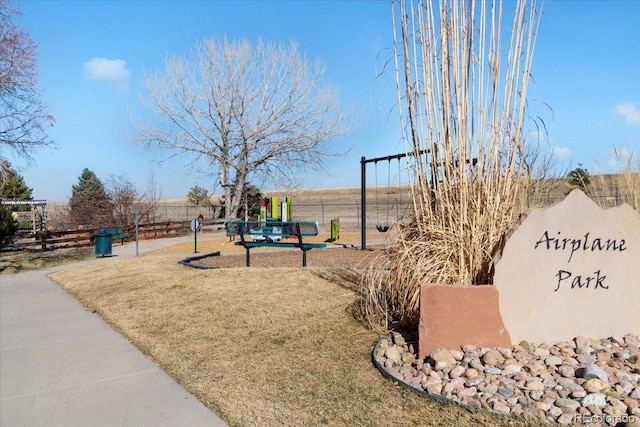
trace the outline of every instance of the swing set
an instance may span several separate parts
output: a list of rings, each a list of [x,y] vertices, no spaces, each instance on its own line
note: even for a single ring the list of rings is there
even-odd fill
[[[375,175],[375,190],[376,212],[376,231],[384,233],[390,229],[389,213],[391,202],[390,198],[391,172],[391,161],[398,159],[398,186],[400,186],[400,159],[409,156],[413,156],[415,153],[401,153],[398,154],[370,159],[361,158],[361,202],[362,206],[361,213],[361,250],[366,249],[366,213],[367,209],[366,194],[366,165],[369,163],[374,163]],[[383,161],[387,161],[387,190],[386,207],[385,222],[380,221],[380,202],[378,180],[378,176],[377,163]],[[429,152],[429,150],[422,150],[420,153],[421,155]]]
[[[382,224],[379,218],[380,216],[379,211],[380,211],[379,207],[380,203],[379,196],[378,177],[377,162],[374,163],[375,173],[375,186],[376,208],[376,227],[377,231],[383,233],[388,231],[390,227],[389,220],[390,193],[391,173],[390,175],[391,165],[391,159],[388,160],[387,177],[387,191],[385,224]],[[400,176],[399,172],[400,168],[400,160],[398,157],[398,186],[400,186]]]

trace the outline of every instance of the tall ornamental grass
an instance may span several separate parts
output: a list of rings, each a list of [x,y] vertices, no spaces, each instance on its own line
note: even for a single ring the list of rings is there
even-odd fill
[[[613,146],[613,152],[614,174],[610,175],[597,175],[592,181],[589,191],[592,198],[603,208],[608,208],[623,203],[627,203],[636,210],[640,212],[640,156],[632,149]]]
[[[396,88],[405,149],[413,167],[408,167],[413,205],[413,221],[396,231],[397,237],[375,261],[363,281],[363,312],[370,324],[375,326],[414,328],[418,323],[419,285],[425,283],[478,285],[492,283],[492,257],[501,247],[514,222],[514,208],[519,179],[523,172],[523,160],[519,153],[526,153],[527,93],[530,77],[538,15],[533,1],[512,2],[460,0],[420,1],[400,0],[392,3]]]

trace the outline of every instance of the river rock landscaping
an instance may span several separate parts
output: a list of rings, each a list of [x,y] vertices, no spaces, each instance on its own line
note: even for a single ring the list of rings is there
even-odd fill
[[[570,341],[536,344],[525,341],[510,348],[481,348],[471,345],[466,345],[456,350],[434,349],[425,360],[417,360],[415,345],[399,333],[394,333],[380,340],[374,351],[373,358],[378,368],[396,380],[418,391],[457,402],[471,410],[483,409],[506,415],[517,415],[530,419],[540,419],[562,424],[607,425],[640,425],[640,340],[637,334],[595,340],[579,336]]]

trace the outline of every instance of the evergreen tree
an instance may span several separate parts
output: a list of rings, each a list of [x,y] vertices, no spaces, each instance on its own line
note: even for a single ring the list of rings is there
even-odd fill
[[[112,204],[107,194],[103,184],[94,173],[85,167],[80,176],[77,185],[72,186],[72,195],[69,201],[69,210],[72,221],[78,226],[107,226],[113,224],[112,210]]]
[[[10,163],[6,160],[2,160],[2,165],[0,165],[4,172],[5,172],[2,180],[0,183],[0,198],[11,200],[26,201],[33,200],[32,193],[32,189],[27,186],[23,178],[16,170],[12,168]],[[23,211],[27,211],[31,209],[28,205],[20,205],[17,209]]]
[[[260,208],[259,204],[260,200],[264,197],[257,186],[247,183],[242,193],[243,203],[240,207],[239,212],[239,217],[244,219],[245,215],[245,206],[247,207],[248,213],[248,218],[256,218],[260,212]]]
[[[579,164],[579,167],[569,172],[567,176],[569,177],[569,184],[576,186],[585,193],[588,194],[588,187],[591,182],[589,173],[587,169],[582,168],[582,164]]]
[[[259,201],[264,197],[257,186],[247,182],[242,193],[242,202],[238,210],[238,218],[245,219],[245,205],[248,209],[248,218],[254,218],[258,216],[260,211]],[[226,208],[225,201],[223,198],[220,203],[221,204],[221,208],[218,218],[226,218]]]
[[[15,234],[18,229],[18,222],[13,218],[11,210],[8,206],[4,205],[0,205],[0,245],[4,244],[9,242]]]
[[[206,189],[196,185],[196,186],[192,187],[189,192],[186,196],[188,202],[196,205],[205,206],[210,206],[211,202],[210,197]]]

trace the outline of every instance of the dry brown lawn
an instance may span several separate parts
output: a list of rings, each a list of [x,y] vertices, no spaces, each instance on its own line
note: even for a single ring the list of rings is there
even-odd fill
[[[32,251],[33,252],[25,251],[0,253],[0,274],[7,274],[40,269],[87,260],[95,258],[94,251],[94,247],[82,247],[80,248],[58,249],[51,251],[40,252]]]
[[[365,328],[348,313],[356,297],[353,283],[354,271],[332,268],[238,268],[207,270],[196,270],[177,264],[180,255],[151,256],[132,259],[109,259],[105,262],[56,272],[51,277],[87,306],[95,310],[109,323],[231,426],[316,425],[335,425],[506,426],[527,425],[524,421],[499,417],[483,413],[472,414],[459,407],[425,399],[385,379],[371,364],[371,351],[379,337]]]

